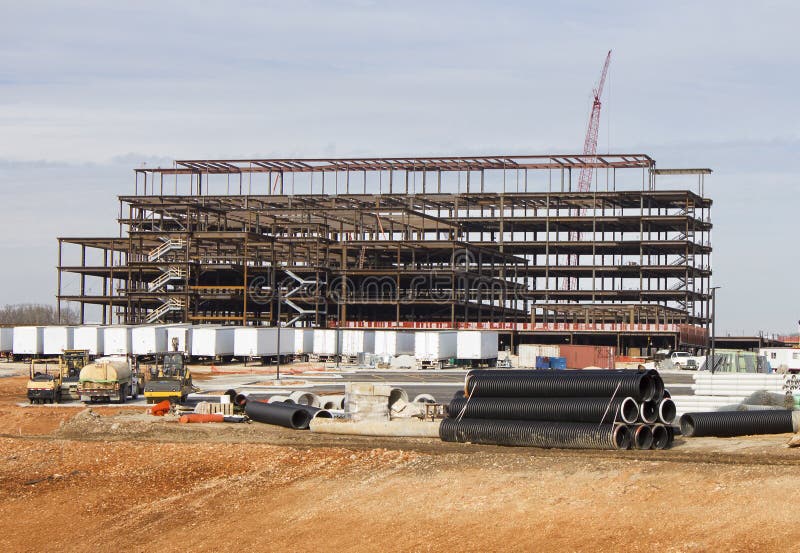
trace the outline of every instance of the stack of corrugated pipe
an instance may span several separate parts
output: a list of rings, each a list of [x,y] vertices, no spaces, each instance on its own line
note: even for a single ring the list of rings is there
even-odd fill
[[[675,407],[657,371],[605,370],[560,371],[487,369],[470,371],[466,376],[464,392],[458,391],[448,406],[448,416],[440,425],[440,438],[447,442],[453,442],[548,448],[592,449],[664,449],[672,444],[674,433],[671,425],[675,417]]]

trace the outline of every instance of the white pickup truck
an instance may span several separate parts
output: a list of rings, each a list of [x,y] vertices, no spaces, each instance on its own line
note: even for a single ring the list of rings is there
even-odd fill
[[[674,351],[660,363],[660,368],[666,370],[681,370],[686,369],[695,370],[699,369],[704,359],[693,356],[689,352]]]

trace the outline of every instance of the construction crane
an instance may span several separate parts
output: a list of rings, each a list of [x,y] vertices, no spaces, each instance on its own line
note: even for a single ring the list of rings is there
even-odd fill
[[[593,91],[593,102],[584,144],[583,155],[588,157],[583,160],[593,162],[597,151],[598,136],[601,107],[601,98],[606,78],[612,51],[609,50],[606,57],[597,87]],[[578,192],[585,192],[590,191],[593,174],[593,166],[583,166],[580,172],[578,182]],[[563,280],[562,290],[577,289],[577,277],[570,277]],[[578,254],[570,254],[568,266],[578,266]],[[580,233],[573,231],[570,234],[570,241],[578,241],[582,238]],[[586,209],[580,209],[580,215],[584,214]]]

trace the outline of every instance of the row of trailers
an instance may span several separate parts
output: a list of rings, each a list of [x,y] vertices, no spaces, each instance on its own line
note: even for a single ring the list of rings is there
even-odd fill
[[[25,326],[1,328],[1,349],[16,360],[58,355],[67,350],[86,350],[92,358],[102,356],[128,356],[138,358],[165,352],[180,352],[194,360],[219,360],[223,361],[260,359],[266,362],[280,357],[300,360],[381,363],[402,356],[412,357],[418,366],[435,368],[455,363],[475,365],[494,365],[498,357],[499,333],[492,331],[427,330],[423,331],[256,327],[174,324],[170,325],[54,326]]]

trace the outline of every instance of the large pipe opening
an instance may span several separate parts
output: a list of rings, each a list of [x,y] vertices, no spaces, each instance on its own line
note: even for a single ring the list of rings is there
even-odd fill
[[[627,397],[622,402],[620,405],[620,417],[625,423],[632,424],[637,421],[639,414],[639,406],[633,398]]]
[[[627,426],[623,425],[617,425],[614,430],[612,436],[614,447],[617,449],[629,449],[631,446],[631,435],[629,430]]]
[[[643,450],[647,450],[651,448],[653,444],[653,433],[649,426],[645,425],[638,425],[633,428],[633,445],[636,449]]]
[[[640,410],[640,415],[642,421],[648,424],[652,424],[657,422],[658,418],[658,406],[655,402],[651,401],[645,401],[641,403]]]
[[[663,423],[668,425],[672,424],[677,414],[675,403],[670,399],[665,399],[660,402],[659,406],[658,411],[659,420]]]
[[[667,428],[661,424],[657,424],[652,426],[652,443],[653,449],[665,449],[670,443],[670,434]]]

